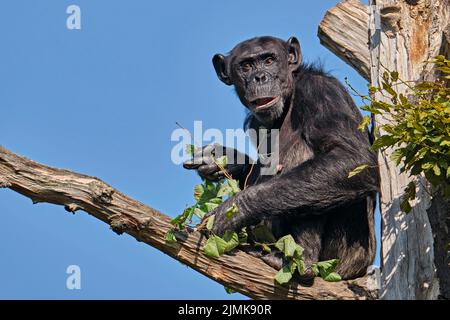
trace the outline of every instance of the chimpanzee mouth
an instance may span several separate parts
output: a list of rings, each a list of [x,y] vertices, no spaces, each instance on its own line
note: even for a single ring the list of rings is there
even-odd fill
[[[251,103],[256,109],[257,110],[259,110],[267,108],[272,106],[278,102],[279,101],[279,97],[264,97],[266,98],[261,98],[253,100]]]

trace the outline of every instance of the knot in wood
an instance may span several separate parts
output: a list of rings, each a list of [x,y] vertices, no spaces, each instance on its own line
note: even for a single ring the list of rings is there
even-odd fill
[[[146,218],[144,219],[138,223],[137,228],[139,231],[147,229],[151,224],[152,220],[151,218]]]
[[[93,200],[96,202],[103,204],[109,204],[112,202],[112,198],[114,191],[114,189],[99,181],[93,180],[95,181],[90,182],[89,184],[93,194]]]
[[[387,36],[391,38],[395,36],[395,32],[396,34],[401,28],[400,24],[401,14],[401,7],[396,5],[391,5],[393,6],[386,6],[380,9],[380,15],[381,21],[385,28],[384,32],[385,32]]]
[[[69,212],[75,213],[76,211],[81,209],[77,204],[71,203],[71,204],[66,205],[65,204],[64,209]]]
[[[119,214],[117,214],[109,217],[108,218],[110,226],[110,227],[113,231],[119,235],[123,234],[125,232],[131,228],[131,223],[128,219],[123,216]]]

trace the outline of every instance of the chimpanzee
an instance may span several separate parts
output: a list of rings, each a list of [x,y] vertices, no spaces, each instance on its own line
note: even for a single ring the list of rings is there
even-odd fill
[[[249,186],[214,210],[215,220],[212,232],[219,235],[228,230],[236,230],[262,222],[268,224],[276,238],[291,234],[304,249],[305,264],[308,268],[314,262],[338,258],[340,262],[336,270],[344,280],[363,276],[374,258],[376,245],[374,230],[374,209],[379,183],[376,155],[370,151],[370,136],[368,132],[363,133],[358,130],[362,117],[349,94],[338,80],[316,67],[302,63],[301,49],[297,39],[292,37],[286,41],[265,35],[239,43],[227,56],[216,54],[213,58],[213,65],[220,80],[228,85],[233,85],[241,102],[249,110],[244,127],[256,129],[263,128],[279,130],[279,172],[272,176],[261,175],[261,164],[259,160],[253,167],[247,163],[241,165],[231,164],[226,168],[243,187],[246,179]],[[215,182],[224,175],[206,152],[194,154],[195,161],[187,161],[183,166],[188,169],[196,169],[201,177]],[[283,260],[279,253],[264,254],[260,252],[253,252],[274,268],[281,269]],[[368,169],[348,179],[349,172],[363,164],[369,165]],[[239,212],[230,219],[226,218],[225,211],[233,205],[237,206]]]

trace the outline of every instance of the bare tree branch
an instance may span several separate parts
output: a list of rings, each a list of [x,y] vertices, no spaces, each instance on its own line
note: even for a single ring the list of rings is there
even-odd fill
[[[367,80],[370,80],[370,67],[369,60],[370,54],[368,44],[368,25],[369,21],[368,6],[364,5],[358,0],[345,0],[328,11],[319,26],[318,32],[318,36],[322,44],[352,67],[363,77]]]
[[[172,228],[169,217],[127,196],[96,178],[61,169],[52,168],[27,159],[0,147],[0,188],[9,188],[31,199],[34,203],[45,202],[64,206],[67,211],[73,212],[82,210],[107,223],[117,233],[126,233],[140,241],[147,243],[206,276],[226,286],[254,299],[372,299],[377,297],[376,282],[370,276],[350,281],[343,281],[335,283],[326,282],[321,279],[316,279],[313,286],[302,286],[294,283],[288,288],[275,285],[273,280],[276,271],[259,259],[238,250],[229,255],[222,256],[219,260],[213,260],[205,256],[202,251],[204,240],[199,232],[183,233],[176,234],[179,242],[175,244],[168,244],[165,240],[165,233]]]

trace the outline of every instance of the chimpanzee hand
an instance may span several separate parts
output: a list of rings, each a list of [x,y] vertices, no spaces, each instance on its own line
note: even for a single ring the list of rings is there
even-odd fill
[[[227,231],[234,231],[238,230],[241,224],[240,221],[241,219],[238,217],[239,211],[235,214],[228,217],[226,216],[226,212],[236,203],[231,200],[235,197],[229,199],[212,211],[205,216],[203,220],[209,219],[210,216],[214,215],[214,223],[211,232],[216,235],[221,236]]]
[[[211,230],[214,235],[222,236],[227,231],[235,231],[239,232],[243,227],[250,225],[257,224],[258,220],[254,217],[246,213],[239,193],[232,197],[228,199],[223,203],[204,217],[204,220],[209,218],[212,215],[214,215],[214,222],[213,226]],[[234,206],[238,211],[227,216],[227,212]]]
[[[225,147],[218,144],[211,145],[207,145],[194,151],[193,159],[186,161],[183,165],[184,169],[196,170],[201,177],[210,181],[218,181],[224,177],[224,174],[217,165],[214,160],[222,156],[226,155],[228,160],[225,169],[231,174],[234,179],[239,180],[242,176],[246,166],[249,162],[248,156],[241,153],[234,149]]]

